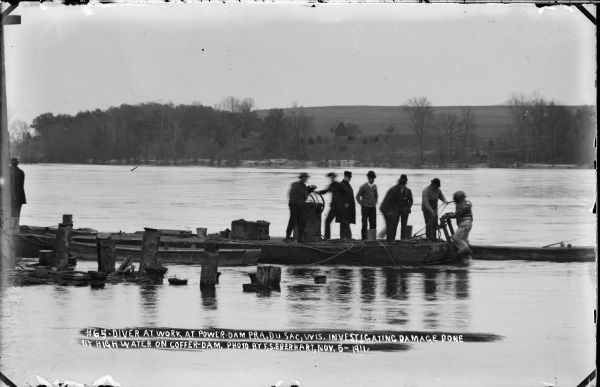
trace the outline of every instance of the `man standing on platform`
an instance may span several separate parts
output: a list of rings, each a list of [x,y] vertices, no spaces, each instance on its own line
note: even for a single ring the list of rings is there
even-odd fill
[[[422,209],[424,217],[426,229],[426,236],[428,241],[437,241],[438,216],[437,209],[438,200],[442,200],[446,204],[448,204],[440,189],[441,185],[440,179],[436,178],[431,180],[431,184],[424,189],[422,195]]]
[[[336,219],[336,222],[340,223],[340,237],[343,239],[351,239],[352,237],[350,225],[356,223],[356,212],[355,199],[350,182],[353,174],[349,171],[344,171],[344,178],[341,183],[342,188],[342,202],[344,211],[341,217],[339,213]]]
[[[344,175],[344,179],[341,183],[336,181],[337,175],[333,172],[326,175],[332,180],[326,189],[318,191],[317,192],[322,195],[330,192],[332,195],[330,210],[325,220],[325,226],[324,239],[327,240],[331,238],[331,222],[335,219],[337,223],[340,223],[340,238],[351,238],[350,223],[355,223],[355,204],[353,191],[349,183],[352,176],[351,172],[345,170]]]
[[[400,239],[408,239],[412,236],[408,234],[407,227],[409,215],[411,212],[411,208],[413,204],[413,197],[412,192],[406,185],[408,180],[406,174],[402,174],[400,178],[398,183],[399,189],[399,210],[401,230],[400,235]]]
[[[406,175],[402,174],[397,184],[389,189],[384,198],[380,208],[386,222],[386,239],[389,244],[395,240],[398,224],[401,219],[401,226],[401,238],[405,239],[407,236],[406,226],[413,202],[413,198],[411,190],[406,187],[407,179]]]
[[[302,172],[299,176],[299,181],[292,183],[289,193],[289,202],[290,216],[287,228],[285,241],[290,241],[290,239],[292,232],[297,225],[298,229],[298,233],[297,238],[298,242],[303,242],[302,238],[304,231],[304,222],[303,213],[306,200],[309,193],[309,189],[306,185],[309,176],[306,172]]]
[[[18,167],[18,158],[11,158],[10,163],[10,176],[11,198],[11,215],[13,223],[12,226],[14,231],[19,231],[20,214],[22,205],[27,203],[24,188],[25,173]]]
[[[367,174],[368,181],[361,186],[356,196],[356,200],[361,206],[361,222],[362,220],[361,236],[362,240],[367,240],[367,222],[370,229],[376,230],[376,205],[378,201],[378,194],[377,187],[374,182],[376,175],[373,171],[369,171]]]

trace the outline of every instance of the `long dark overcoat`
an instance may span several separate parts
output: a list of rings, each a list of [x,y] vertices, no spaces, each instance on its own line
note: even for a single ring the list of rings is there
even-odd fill
[[[23,171],[19,168],[15,166],[11,166],[10,169],[11,198],[11,208],[20,208],[22,204],[26,204],[26,198],[24,188],[24,183],[25,175]]]

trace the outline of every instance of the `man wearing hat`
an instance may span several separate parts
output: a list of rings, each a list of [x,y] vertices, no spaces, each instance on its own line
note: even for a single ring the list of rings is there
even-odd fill
[[[306,172],[302,172],[299,176],[299,180],[291,184],[291,187],[289,193],[289,202],[290,216],[287,227],[285,240],[289,241],[293,230],[297,225],[298,229],[298,242],[302,242],[302,239],[304,231],[305,221],[304,223],[303,213],[306,200],[309,193],[309,189],[306,185],[309,176]]]
[[[18,166],[19,163],[17,158],[11,158],[9,170],[11,194],[11,215],[13,223],[12,227],[18,232],[21,208],[23,204],[26,204],[26,198],[24,188],[24,184],[25,174]]]
[[[362,220],[361,236],[362,240],[367,240],[367,222],[370,229],[376,229],[376,205],[378,201],[378,194],[377,187],[374,182],[376,175],[373,171],[369,171],[367,174],[368,181],[361,186],[358,191],[356,197],[357,202],[361,205],[361,222]]]
[[[436,178],[431,180],[431,184],[424,189],[422,195],[422,209],[424,217],[426,229],[426,236],[428,241],[437,241],[438,216],[437,209],[438,200],[442,200],[446,205],[448,203],[440,189],[441,185],[440,179]]]
[[[402,174],[397,184],[389,189],[381,205],[380,209],[384,216],[386,223],[386,240],[389,242],[394,242],[399,221],[401,222],[401,239],[405,239],[411,236],[407,234],[407,224],[413,201],[412,191],[406,186],[407,180],[408,180],[406,175]]]
[[[342,182],[336,182],[337,175],[333,172],[326,175],[331,179],[330,185],[325,189],[317,192],[322,195],[328,192],[332,193],[331,207],[325,221],[325,226],[324,239],[331,239],[331,223],[335,217],[336,223],[340,223],[340,238],[351,238],[350,223],[355,223],[355,204],[353,191],[349,183],[352,176],[351,171],[344,171],[344,178]]]

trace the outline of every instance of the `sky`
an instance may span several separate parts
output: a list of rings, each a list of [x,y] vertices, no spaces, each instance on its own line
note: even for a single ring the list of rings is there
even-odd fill
[[[292,106],[367,105],[399,106],[412,97],[427,96],[435,106],[504,104],[514,93],[535,93],[549,100],[568,105],[595,104],[596,90],[595,30],[592,23],[573,7],[538,8],[531,4],[441,4],[319,3],[314,7],[307,3],[212,3],[177,4],[95,5],[71,7],[45,3],[21,4],[14,13],[22,16],[22,25],[5,26],[6,73],[9,119],[29,122],[44,112],[71,114],[84,111],[152,101],[179,104],[199,103],[211,106],[228,96],[253,98],[258,109]]]

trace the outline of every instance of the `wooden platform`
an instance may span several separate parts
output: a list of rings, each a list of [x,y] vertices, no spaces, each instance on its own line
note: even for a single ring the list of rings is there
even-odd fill
[[[386,266],[431,264],[454,260],[452,248],[444,241],[431,243],[420,239],[388,243],[384,241],[335,240],[306,243],[286,242],[281,238],[273,238],[266,240],[236,240],[213,237],[208,240],[218,244],[223,261],[222,265],[249,265],[259,263],[282,264],[336,264]],[[515,260],[561,262],[593,262],[596,258],[596,247],[549,247],[471,246],[474,260]],[[160,237],[159,259],[166,263],[183,263],[188,264],[201,263],[205,254],[203,250],[204,241],[193,234],[176,230],[169,230]],[[39,249],[52,248],[54,241],[54,229],[24,226],[21,233],[17,234],[15,242],[19,251],[27,256],[36,256]],[[72,253],[83,259],[96,260],[96,232],[86,229],[75,229],[72,234]],[[116,241],[118,258],[129,255],[138,258],[143,233],[114,233],[110,235]]]

